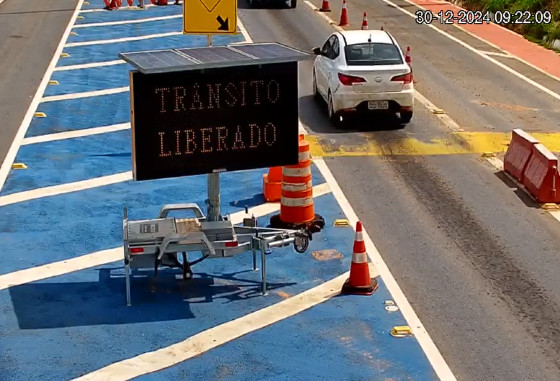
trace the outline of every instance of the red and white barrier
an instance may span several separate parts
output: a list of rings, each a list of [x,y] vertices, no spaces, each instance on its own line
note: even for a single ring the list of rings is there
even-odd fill
[[[532,154],[530,159],[523,174],[523,184],[532,196],[540,203],[556,203],[560,202],[560,192],[557,188],[560,184],[560,175],[558,169],[558,158],[543,145],[537,142],[532,148]]]
[[[533,152],[533,146],[539,143],[538,140],[520,129],[514,129],[512,132],[512,138],[504,159],[504,170],[520,182],[523,183],[524,172],[531,157]]]

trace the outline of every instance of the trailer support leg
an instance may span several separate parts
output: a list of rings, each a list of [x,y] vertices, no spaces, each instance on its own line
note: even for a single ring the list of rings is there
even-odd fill
[[[253,263],[253,271],[254,271],[258,270],[257,265],[257,258],[256,249],[254,248],[252,249]]]
[[[127,306],[131,306],[131,299],[130,280],[130,265],[128,261],[128,259],[125,264],[125,276],[126,290],[126,294]]]
[[[266,242],[262,241],[261,242],[261,263],[262,269],[261,267],[262,281],[262,295],[265,296],[269,293],[267,293],[266,271],[266,254],[267,250],[266,246],[267,246]]]

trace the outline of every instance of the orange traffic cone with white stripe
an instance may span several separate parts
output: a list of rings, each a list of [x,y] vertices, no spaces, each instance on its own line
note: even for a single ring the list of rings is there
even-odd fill
[[[323,0],[322,3],[322,5],[319,11],[322,12],[331,12],[330,6],[329,5],[329,1],[327,0]]]
[[[282,174],[282,167],[270,167],[268,173],[263,175],[263,191],[264,197],[267,202],[275,202],[281,200]]]
[[[120,5],[118,0],[111,0],[111,2],[105,8],[105,9],[110,10],[116,10],[118,9]]]
[[[352,259],[349,279],[344,284],[340,293],[346,294],[369,295],[373,294],[378,289],[378,283],[376,279],[370,277],[369,269],[368,258],[363,238],[362,223],[358,220],[356,228],[356,234],[353,249]]]
[[[408,46],[406,50],[405,61],[410,67],[411,65],[411,55],[410,57],[411,48]]]
[[[280,214],[271,217],[270,222],[271,227],[276,228],[298,229],[305,228],[315,232],[320,231],[324,226],[324,218],[314,212],[314,206],[312,180],[310,148],[309,142],[305,141],[305,135],[299,135],[298,164],[286,166],[282,167],[281,196]]]
[[[363,15],[363,20],[361,30],[368,30],[368,24],[367,15],[365,11]]]
[[[346,3],[346,0],[343,0],[343,2],[341,16],[339,24],[339,26],[347,26],[349,25],[348,18]]]

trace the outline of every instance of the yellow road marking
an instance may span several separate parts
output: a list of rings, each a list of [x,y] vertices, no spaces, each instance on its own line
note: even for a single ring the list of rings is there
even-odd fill
[[[506,151],[511,138],[511,133],[477,132],[457,132],[449,134],[446,138],[440,138],[423,141],[409,137],[398,139],[393,138],[375,140],[375,134],[369,139],[360,139],[360,143],[349,145],[334,145],[320,136],[307,134],[306,139],[310,144],[311,155],[315,157],[374,156],[400,155],[404,156],[415,155],[445,155],[502,153]],[[560,152],[560,132],[554,133],[530,133],[552,152]]]

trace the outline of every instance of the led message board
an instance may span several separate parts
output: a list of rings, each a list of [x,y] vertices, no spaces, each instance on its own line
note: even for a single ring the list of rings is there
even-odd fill
[[[152,74],[146,74],[136,71],[130,72],[133,174],[135,180],[144,180],[297,164],[298,160],[298,99],[297,62],[239,66]]]

